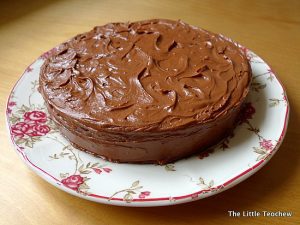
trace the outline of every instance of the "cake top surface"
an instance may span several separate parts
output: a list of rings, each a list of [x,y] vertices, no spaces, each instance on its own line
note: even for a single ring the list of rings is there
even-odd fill
[[[40,78],[40,89],[50,105],[60,112],[98,127],[109,128],[156,129],[165,130],[193,123],[202,123],[213,120],[229,111],[241,102],[247,94],[251,75],[251,70],[245,54],[233,43],[225,39],[221,36],[187,24],[181,21],[155,19],[151,20],[129,23],[112,23],[96,27],[87,33],[81,34],[60,45],[45,62],[42,68]]]

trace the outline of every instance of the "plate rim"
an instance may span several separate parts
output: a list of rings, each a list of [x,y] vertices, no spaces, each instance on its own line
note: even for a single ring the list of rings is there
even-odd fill
[[[144,207],[149,207],[173,205],[199,200],[222,192],[229,189],[250,177],[262,168],[270,160],[280,147],[285,137],[287,130],[290,112],[290,107],[286,90],[279,78],[273,73],[281,88],[286,100],[284,123],[278,141],[270,153],[270,157],[260,160],[249,168],[234,176],[223,183],[208,190],[202,189],[202,190],[184,195],[168,197],[150,198],[141,199],[135,198],[129,203],[122,198],[111,198],[108,196],[93,194],[84,195],[70,189],[62,185],[61,181],[56,178],[30,161],[27,156],[18,146],[13,139],[8,118],[9,118],[8,111],[9,101],[13,92],[25,76],[27,69],[39,60],[41,56],[46,54],[55,48],[55,47],[43,53],[30,64],[25,69],[11,89],[7,98],[5,114],[5,119],[11,145],[25,163],[33,172],[46,181],[57,188],[70,194],[84,199],[99,203],[119,206]],[[242,47],[253,53],[258,57],[272,70],[271,66],[263,59],[251,50],[247,48]],[[207,195],[199,195],[203,193]]]

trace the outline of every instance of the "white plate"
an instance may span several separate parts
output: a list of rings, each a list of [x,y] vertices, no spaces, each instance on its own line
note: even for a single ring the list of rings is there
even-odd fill
[[[69,142],[63,138],[49,118],[45,108],[43,99],[37,90],[38,80],[40,68],[48,54],[44,54],[28,67],[13,89],[8,100],[7,109],[7,123],[13,145],[26,164],[36,173],[51,184],[73,195],[100,203],[127,206],[154,206],[169,205],[187,202],[207,197],[225,190],[244,180],[259,170],[274,154],[278,149],[284,137],[287,126],[289,111],[289,107],[284,89],[268,65],[260,58],[248,49],[243,48],[249,57],[254,76],[250,93],[248,99],[248,107],[244,114],[244,122],[235,129],[234,136],[227,139],[213,150],[165,166],[151,165],[118,164],[105,161],[71,147]]]

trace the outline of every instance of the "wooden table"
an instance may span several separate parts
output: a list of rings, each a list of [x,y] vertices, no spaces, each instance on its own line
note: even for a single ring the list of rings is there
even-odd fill
[[[19,224],[53,225],[58,224],[99,224],[103,225],[122,224],[138,225],[143,224],[236,224],[295,224],[300,221],[300,163],[299,159],[300,133],[300,93],[299,89],[300,77],[300,1],[166,1],[162,0],[142,1],[35,1],[11,1],[0,2],[0,102],[1,106],[0,137],[1,154],[0,161],[0,224],[14,225]],[[5,103],[10,91],[24,69],[43,52],[78,33],[86,31],[97,25],[113,21],[134,21],[147,18],[159,18],[182,19],[187,22],[230,37],[246,46],[264,58],[272,67],[286,88],[291,106],[290,123],[285,140],[279,151],[263,169],[249,179],[229,190],[215,196],[188,204],[169,207],[149,208],[127,208],[98,204],[74,197],[50,185],[32,172],[24,165],[11,146],[5,124]],[[291,217],[232,218],[228,216],[228,210],[291,211],[295,214]]]

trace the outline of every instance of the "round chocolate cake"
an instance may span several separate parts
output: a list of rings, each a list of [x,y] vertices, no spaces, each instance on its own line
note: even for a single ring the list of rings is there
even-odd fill
[[[248,92],[251,78],[251,69],[245,54],[239,47],[221,36],[187,24],[181,21],[155,19],[130,23],[112,23],[97,27],[86,33],[80,34],[59,46],[44,63],[40,73],[39,88],[52,119],[56,122],[62,133],[72,144],[80,149],[115,162],[146,163],[168,163],[187,156],[215,144],[228,135],[235,126],[243,102]]]

